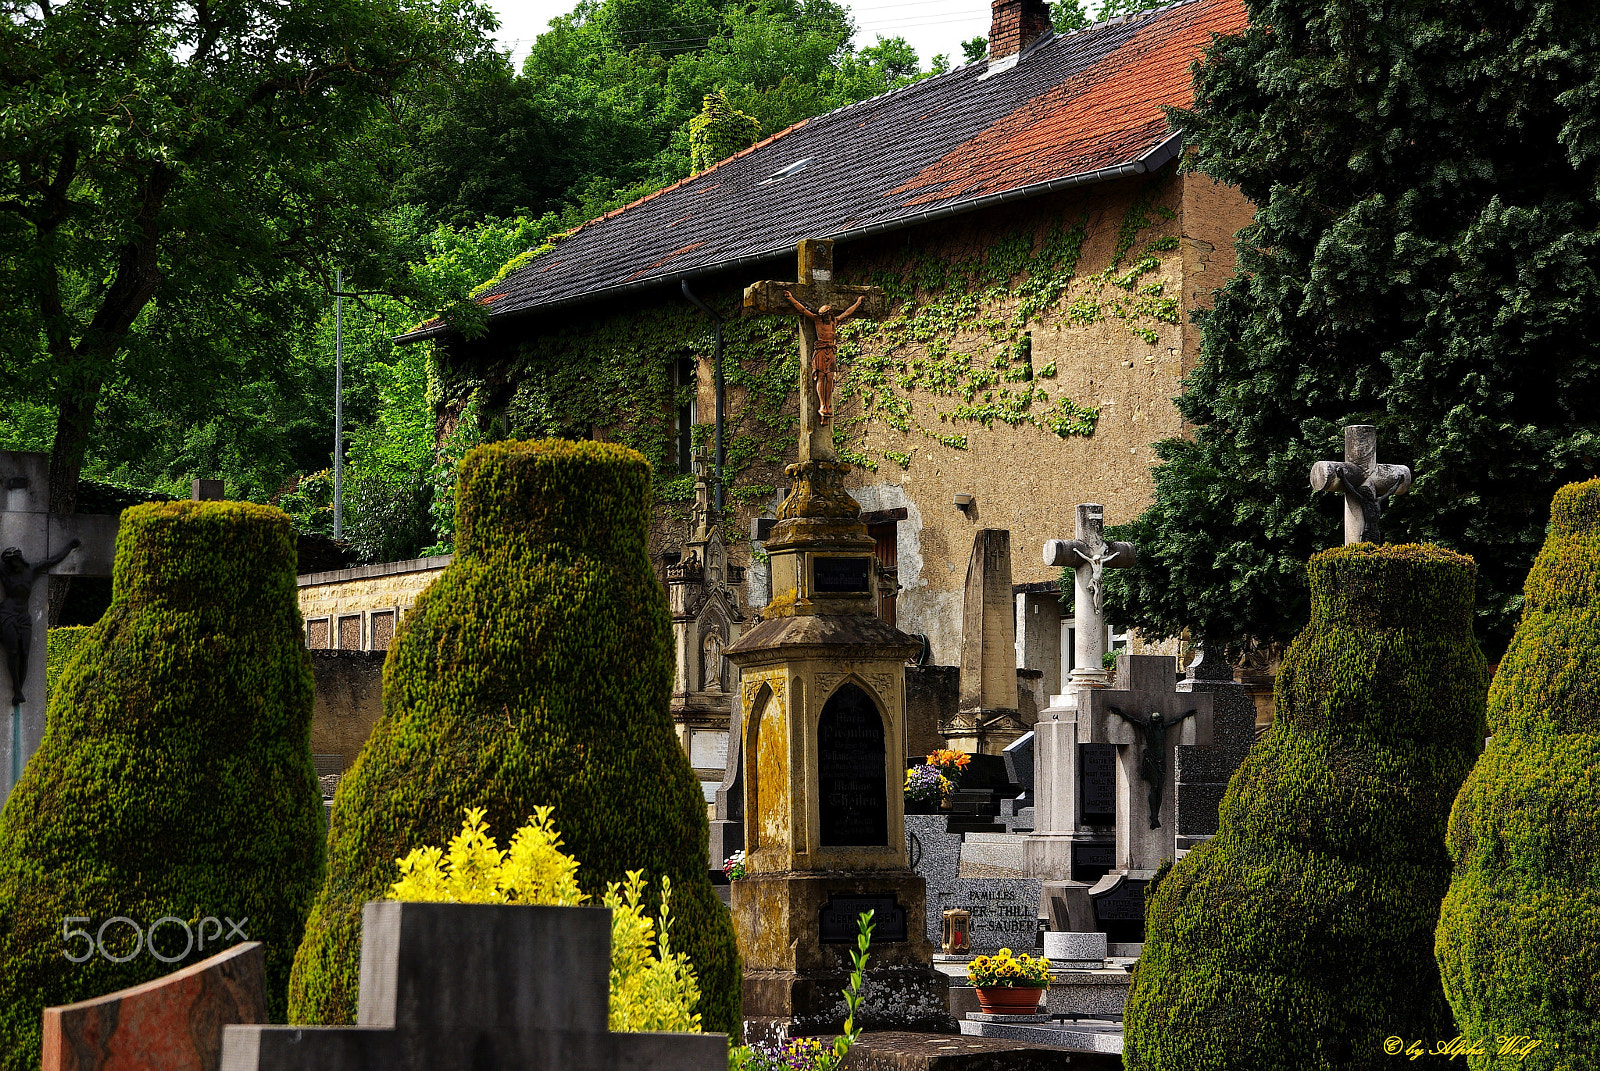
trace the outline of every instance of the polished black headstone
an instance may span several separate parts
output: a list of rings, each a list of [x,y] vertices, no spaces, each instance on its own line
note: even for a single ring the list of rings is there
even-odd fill
[[[819,717],[817,746],[821,845],[828,846],[879,846],[888,844],[888,806],[886,790],[885,741],[883,721],[873,701],[859,687],[847,683],[826,702]]]
[[[1079,745],[1079,798],[1080,823],[1087,825],[1114,825],[1116,821],[1115,800],[1116,776],[1116,744],[1083,743]]]
[[[1108,941],[1118,943],[1135,943],[1144,941],[1146,880],[1129,879],[1124,875],[1103,892],[1090,891],[1089,895],[1094,907],[1096,927],[1107,934]]]
[[[1098,842],[1094,841],[1074,841],[1071,846],[1071,872],[1073,881],[1095,883],[1115,867],[1115,843],[1111,841]]]

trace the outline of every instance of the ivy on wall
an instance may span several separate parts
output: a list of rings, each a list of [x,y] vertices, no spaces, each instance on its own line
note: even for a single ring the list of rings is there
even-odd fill
[[[1022,224],[996,239],[979,255],[959,260],[942,255],[927,242],[909,247],[898,267],[868,271],[848,281],[883,287],[892,311],[884,321],[854,320],[841,325],[835,442],[842,458],[875,471],[881,458],[909,468],[912,452],[867,448],[866,436],[875,421],[951,449],[966,449],[969,424],[1031,426],[1060,437],[1093,435],[1099,412],[1052,388],[1054,363],[1035,368],[1031,330],[1071,328],[1116,321],[1151,346],[1159,342],[1156,325],[1179,323],[1180,302],[1150,277],[1179,242],[1167,235],[1140,242],[1154,221],[1176,218],[1171,209],[1153,204],[1161,186],[1159,178],[1130,206],[1121,223],[1110,263],[1092,276],[1076,275],[1089,230],[1088,214],[1055,220],[1041,238],[1036,227]],[[656,498],[681,520],[693,495],[694,476],[679,474],[673,457],[677,414],[695,390],[673,385],[672,370],[681,359],[710,362],[713,344],[711,327],[689,303],[669,299],[631,307],[543,333],[494,369],[437,368],[435,402],[463,414],[449,438],[462,440],[461,424],[475,424],[483,437],[602,437],[638,449],[654,466]],[[708,299],[724,317],[724,377],[731,400],[725,440],[728,495],[735,504],[754,504],[774,493],[767,480],[791,457],[797,440],[798,331],[792,317],[737,318],[737,296],[725,293]],[[694,448],[705,446],[712,429],[706,420],[694,428]]]

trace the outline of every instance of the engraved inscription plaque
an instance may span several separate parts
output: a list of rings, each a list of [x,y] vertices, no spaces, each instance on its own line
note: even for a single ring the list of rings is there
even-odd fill
[[[1115,825],[1116,744],[1079,743],[1079,765],[1080,823],[1087,825]]]
[[[817,747],[820,838],[823,846],[883,846],[888,844],[888,813],[884,725],[875,704],[861,688],[847,683],[826,702],[819,718]]]
[[[907,917],[905,908],[898,904],[897,897],[892,894],[862,896],[833,894],[820,910],[819,931],[820,941],[824,943],[856,943],[859,916],[866,911],[873,911],[872,943],[907,941]]]
[[[813,565],[814,591],[818,593],[860,593],[869,591],[869,560],[862,557],[816,557],[812,559]]]

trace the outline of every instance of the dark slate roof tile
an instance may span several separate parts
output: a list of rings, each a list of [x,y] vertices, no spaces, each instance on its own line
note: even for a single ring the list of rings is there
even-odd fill
[[[1039,41],[1011,68],[992,72],[986,62],[974,63],[828,114],[801,121],[701,173],[580,226],[561,240],[555,250],[507,276],[486,299],[491,323],[513,314],[589,300],[607,293],[662,283],[780,254],[808,236],[841,238],[914,224],[922,219],[1075,183],[1160,165],[1178,150],[1160,108],[1191,104],[1190,64],[1214,35],[1241,32],[1247,19],[1242,0],[1185,0],[1172,6]],[[449,330],[437,319],[402,339],[429,337]],[[785,176],[782,172],[804,159],[806,166]]]

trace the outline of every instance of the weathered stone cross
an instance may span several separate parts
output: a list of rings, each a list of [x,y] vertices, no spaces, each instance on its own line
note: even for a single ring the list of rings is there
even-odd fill
[[[0,606],[0,644],[5,648],[7,668],[1,697],[12,714],[7,729],[0,733],[0,781],[7,795],[27,760],[38,747],[45,730],[48,583],[44,575],[25,583],[41,565],[56,575],[111,576],[119,517],[106,515],[64,515],[49,513],[48,456],[40,453],[0,452],[0,548],[15,548],[20,555],[7,554],[0,568],[8,572],[4,602]],[[11,703],[13,690],[21,692],[22,703]]]
[[[832,438],[832,398],[836,365],[838,324],[849,318],[881,319],[888,314],[887,299],[882,288],[839,285],[833,281],[833,243],[831,239],[805,239],[798,243],[799,282],[758,281],[744,290],[741,315],[795,315],[801,320],[801,356],[799,462],[835,460]]]
[[[1177,745],[1204,745],[1213,743],[1212,694],[1176,691],[1176,668],[1171,656],[1125,656],[1128,670],[1125,690],[1096,689],[1088,696],[1093,738],[1118,745],[1116,808],[1117,870],[1149,870],[1175,854],[1174,752]]]
[[[1379,543],[1383,541],[1379,523],[1382,511],[1388,500],[1409,490],[1414,478],[1408,466],[1380,464],[1376,461],[1377,427],[1368,425],[1355,425],[1344,428],[1345,456],[1343,461],[1319,461],[1311,467],[1310,482],[1315,491],[1331,491],[1345,495],[1344,544],[1364,542]]]
[[[1074,568],[1074,664],[1069,681],[1075,684],[1104,684],[1108,679],[1103,665],[1106,643],[1106,633],[1103,605],[1103,569],[1108,568],[1126,568],[1135,564],[1138,552],[1132,543],[1118,541],[1107,543],[1103,536],[1103,505],[1090,503],[1077,505],[1075,540],[1050,540],[1045,543],[1043,557],[1046,565]]]

